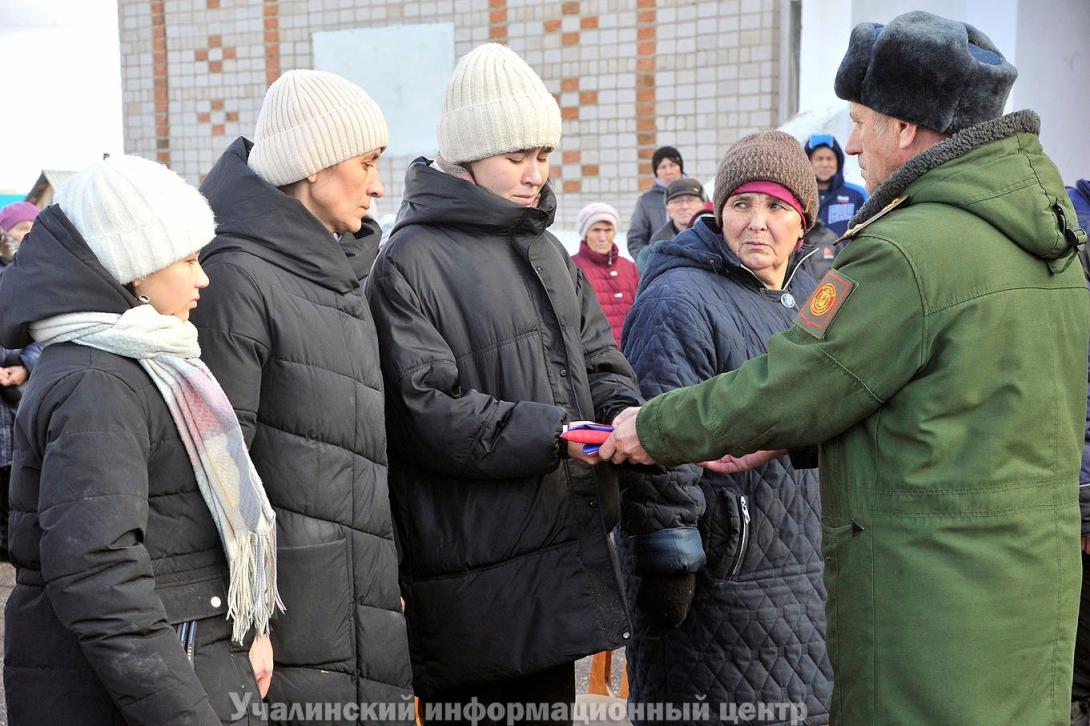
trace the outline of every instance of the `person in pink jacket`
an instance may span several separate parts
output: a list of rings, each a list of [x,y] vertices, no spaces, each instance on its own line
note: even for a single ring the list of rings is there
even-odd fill
[[[590,203],[577,214],[577,223],[581,238],[580,251],[572,258],[591,284],[598,300],[612,328],[617,345],[621,346],[621,333],[625,317],[633,304],[639,283],[639,271],[632,261],[621,257],[614,239],[618,226],[618,212],[612,206],[602,203]]]

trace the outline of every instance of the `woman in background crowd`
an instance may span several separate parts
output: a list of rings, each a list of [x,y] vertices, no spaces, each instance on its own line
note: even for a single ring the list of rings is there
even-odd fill
[[[572,257],[588,280],[611,326],[617,346],[621,346],[621,336],[624,319],[633,303],[639,282],[639,273],[633,262],[621,257],[614,239],[618,225],[618,213],[612,206],[602,203],[593,203],[584,207],[577,215],[577,224],[581,240],[579,252]]]

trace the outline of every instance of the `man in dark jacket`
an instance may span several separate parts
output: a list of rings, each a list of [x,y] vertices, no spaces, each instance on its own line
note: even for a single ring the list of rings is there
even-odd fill
[[[636,261],[641,270],[645,267],[650,249],[656,242],[673,240],[682,231],[689,228],[696,214],[704,208],[707,201],[706,193],[698,180],[685,176],[672,182],[667,186],[664,198],[667,214],[667,221],[655,231],[646,247],[641,249]]]
[[[672,146],[664,146],[656,149],[652,157],[653,186],[638,197],[627,232],[627,249],[633,260],[637,260],[641,251],[649,245],[651,235],[668,221],[664,198],[667,186],[684,175],[684,163],[680,152]]]
[[[609,534],[617,519],[619,493],[612,469],[559,436],[567,423],[582,420],[611,421],[627,402],[640,399],[633,372],[619,352],[591,286],[547,228],[555,215],[556,199],[548,184],[548,153],[560,141],[560,108],[532,69],[508,48],[487,43],[463,57],[450,80],[439,126],[439,160],[418,159],[409,166],[400,217],[366,284],[378,327],[391,433],[391,485],[416,691],[424,704],[424,721],[470,721],[459,705],[516,701],[564,706],[574,700],[574,662],[582,656],[622,645],[630,634]]]
[[[201,256],[211,282],[193,319],[199,330],[203,357],[231,400],[277,516],[280,593],[287,610],[271,626],[276,663],[269,701],[292,704],[325,702],[382,707],[382,720],[412,720],[409,699],[410,669],[396,577],[397,561],[388,499],[383,390],[374,325],[359,283],[380,234],[378,225],[365,215],[372,199],[383,194],[375,163],[388,141],[382,113],[362,89],[330,73],[292,70],[270,86],[259,117],[254,143],[240,137],[228,148],[200,186],[216,214],[217,236]],[[361,710],[359,722],[376,720]]]
[[[845,181],[843,171],[844,153],[835,137],[830,134],[814,134],[808,139],[804,149],[810,159],[817,180],[819,192],[819,210],[818,219],[838,237],[842,236],[847,229],[850,221],[867,199],[866,191],[858,186]]]

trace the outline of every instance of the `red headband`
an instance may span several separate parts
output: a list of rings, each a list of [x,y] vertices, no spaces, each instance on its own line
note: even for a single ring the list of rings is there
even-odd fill
[[[791,191],[783,185],[772,181],[758,180],[744,183],[732,191],[728,197],[744,193],[763,193],[776,198],[786,203],[797,211],[803,221],[804,230],[808,225],[808,221],[802,205]]]

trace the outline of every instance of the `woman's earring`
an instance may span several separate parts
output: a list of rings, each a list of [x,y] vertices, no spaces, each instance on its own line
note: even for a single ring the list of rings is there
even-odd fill
[[[144,304],[148,304],[150,303],[150,299],[145,295],[139,295],[138,298],[139,301]]]

